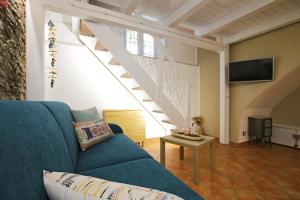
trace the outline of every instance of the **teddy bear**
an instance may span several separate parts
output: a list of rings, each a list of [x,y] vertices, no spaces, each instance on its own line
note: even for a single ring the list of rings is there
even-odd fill
[[[196,116],[192,118],[193,121],[192,126],[192,130],[193,134],[199,135],[203,135],[204,133],[203,124],[204,122],[204,118],[200,116]]]

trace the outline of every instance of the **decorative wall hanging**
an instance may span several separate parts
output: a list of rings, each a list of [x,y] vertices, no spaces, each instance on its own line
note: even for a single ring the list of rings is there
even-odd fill
[[[57,54],[56,45],[56,32],[55,34],[56,29],[54,23],[50,19],[48,23],[49,30],[48,41],[49,39],[49,44],[48,46],[49,50],[48,50],[50,58],[50,65],[51,65],[49,74],[50,81],[50,85],[52,89],[54,86],[55,80],[57,77],[56,59],[56,52]]]

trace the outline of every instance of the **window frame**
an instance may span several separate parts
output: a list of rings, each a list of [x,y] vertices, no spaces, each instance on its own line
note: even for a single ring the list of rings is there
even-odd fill
[[[139,55],[139,32],[134,30],[129,29],[125,29],[125,47],[127,51],[131,54],[135,55]],[[131,32],[135,32],[136,34],[136,44],[133,46],[136,46],[136,53],[135,53],[127,47],[130,45],[134,45],[133,44],[131,41],[129,44],[128,39],[129,31]]]
[[[155,39],[151,34],[143,32],[142,34],[143,48],[143,56],[153,58],[155,58]],[[146,55],[145,50],[145,46],[146,42],[145,41],[145,37],[143,36],[147,35],[151,37],[152,37],[153,41],[152,39],[152,55]]]
[[[131,54],[134,55],[142,56],[150,58],[157,58],[157,46],[156,42],[157,42],[156,38],[152,35],[148,33],[144,32],[140,32],[135,30],[129,29],[125,29],[125,34],[124,41],[126,50]],[[137,33],[137,54],[133,53],[127,48],[128,44],[127,35],[128,35],[128,31],[133,31]],[[150,35],[153,39],[153,56],[145,55],[144,49],[145,47],[144,34]]]

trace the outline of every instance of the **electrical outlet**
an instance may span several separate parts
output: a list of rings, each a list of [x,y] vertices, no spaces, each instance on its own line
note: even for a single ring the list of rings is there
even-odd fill
[[[246,131],[243,131],[242,134],[244,136],[246,136]]]

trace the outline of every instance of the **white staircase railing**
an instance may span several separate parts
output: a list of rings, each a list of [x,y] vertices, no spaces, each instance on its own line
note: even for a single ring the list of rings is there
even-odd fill
[[[173,105],[165,95],[161,89],[159,89],[160,85],[153,81],[151,77],[147,74],[137,61],[131,55],[124,47],[124,43],[118,34],[111,30],[109,26],[105,24],[98,24],[90,22],[86,22],[90,29],[94,34],[103,44],[118,60],[128,72],[144,90],[159,106],[175,125],[179,127],[185,127],[185,119],[177,109]]]
[[[138,85],[138,90],[143,89],[147,94],[160,108],[160,112],[163,111],[166,115],[164,122],[173,124],[179,127],[189,127],[191,121],[191,117],[198,114],[198,105],[199,101],[198,96],[199,92],[198,79],[198,68],[186,64],[178,63],[171,59],[163,47],[160,45],[160,51],[165,55],[158,58],[152,58],[143,56],[133,55],[126,50],[125,43],[125,29],[113,25],[103,24],[98,24],[91,22],[85,22],[94,36],[98,39],[100,43],[107,48],[112,55],[113,53],[114,60],[118,61],[125,69],[128,73],[121,75],[124,77],[134,78]]]
[[[161,44],[157,42],[158,46],[162,52],[163,56],[159,56],[158,58],[154,58],[136,55],[130,54],[139,64],[140,66],[148,75],[156,85],[158,95],[161,91],[165,95],[175,108],[181,115],[184,119],[184,126],[189,128],[191,116],[191,91],[196,88],[184,74],[180,69],[180,66],[184,64],[178,63],[174,60],[172,58]],[[125,44],[125,30],[119,27],[111,25],[108,27],[118,36],[121,41]]]
[[[177,67],[177,63],[174,62],[140,56],[132,55],[133,57],[139,64],[142,68],[151,78],[156,84],[157,89],[157,93],[162,92],[168,99],[185,120],[185,126],[187,126],[189,122],[188,120],[190,115],[190,108],[189,104],[190,100],[190,90],[192,86],[189,82]]]

